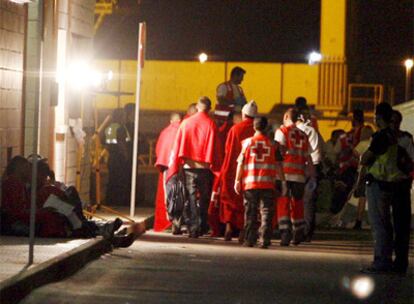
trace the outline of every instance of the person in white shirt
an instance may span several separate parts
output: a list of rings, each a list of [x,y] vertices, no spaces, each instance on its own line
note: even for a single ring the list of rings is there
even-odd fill
[[[312,125],[309,109],[306,105],[297,110],[299,111],[298,119],[296,123],[297,128],[304,132],[308,136],[311,153],[312,164],[314,167],[315,174],[314,178],[308,178],[305,188],[304,201],[304,209],[305,229],[306,241],[310,242],[313,236],[315,225],[317,191],[318,184],[322,174],[322,151],[324,143],[322,137],[316,129]]]

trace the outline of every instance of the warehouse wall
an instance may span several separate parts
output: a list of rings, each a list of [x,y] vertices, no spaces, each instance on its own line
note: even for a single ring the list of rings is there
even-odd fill
[[[281,63],[219,62],[209,62],[202,64],[198,62],[172,61],[156,61],[150,60],[145,62],[145,66],[142,73],[142,83],[141,106],[142,110],[159,110],[164,111],[185,110],[189,104],[195,101],[202,95],[207,95],[215,102],[216,89],[217,85],[225,80],[226,64],[228,76],[235,65],[240,66],[247,70],[242,87],[247,98],[256,100],[262,113],[268,113],[276,103],[294,103],[296,96],[305,96],[310,104],[315,104],[317,100],[318,88],[318,65],[312,66],[305,64],[283,64],[283,69]],[[113,70],[115,78],[107,85],[107,90],[125,93],[134,94],[136,86],[136,61],[117,61],[106,60],[95,62],[96,68],[102,71]],[[119,97],[104,95],[98,95],[97,100],[99,108],[114,108],[136,100],[134,95],[126,95]]]
[[[23,82],[24,49],[25,29],[25,18],[26,12],[24,6],[18,5],[7,0],[0,0],[0,171],[2,172],[7,160],[7,158],[22,152],[22,130],[23,108],[22,104]]]

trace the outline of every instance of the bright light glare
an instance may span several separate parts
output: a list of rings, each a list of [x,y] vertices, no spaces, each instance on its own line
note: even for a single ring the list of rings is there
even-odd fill
[[[350,287],[352,292],[357,298],[362,299],[366,298],[371,295],[374,290],[375,285],[373,279],[367,276],[362,276],[364,277],[358,277],[351,281],[351,283]]]
[[[199,55],[199,59],[200,63],[205,63],[208,59],[208,55],[206,53],[202,53]]]
[[[414,61],[412,59],[408,59],[404,61],[404,63],[405,67],[409,70],[410,69],[414,66]]]
[[[32,1],[28,0],[10,0],[8,1],[18,4],[22,4],[29,3]]]
[[[308,57],[308,62],[310,65],[315,64],[321,62],[322,58],[322,54],[321,54],[317,52],[314,51],[310,53]]]
[[[76,61],[71,63],[65,73],[60,72],[57,76],[58,82],[67,82],[73,89],[77,90],[81,90],[91,86],[96,87],[101,86],[106,80],[110,81],[113,77],[112,70],[105,74],[99,72],[91,69],[88,64],[84,61]]]

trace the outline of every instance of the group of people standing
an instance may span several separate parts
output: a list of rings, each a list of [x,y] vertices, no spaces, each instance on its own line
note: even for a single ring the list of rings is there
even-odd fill
[[[369,272],[396,271],[405,273],[408,265],[408,247],[410,231],[411,209],[410,195],[414,156],[414,146],[411,134],[398,130],[403,116],[386,103],[377,104],[374,121],[380,131],[374,133],[372,127],[364,123],[363,110],[353,111],[352,128],[349,132],[335,130],[330,140],[326,144],[319,133],[316,119],[310,112],[304,97],[298,97],[294,105],[284,113],[282,125],[274,132],[274,138],[267,137],[270,131],[267,119],[259,115],[255,101],[247,102],[240,85],[246,72],[238,66],[232,71],[230,80],[219,85],[217,89],[217,102],[213,115],[209,115],[212,105],[209,97],[201,97],[197,103],[190,106],[186,116],[181,120],[179,114],[174,113],[171,118],[171,124],[161,132],[156,148],[157,160],[156,166],[161,172],[158,190],[154,231],[161,231],[173,224],[172,234],[181,234],[185,225],[189,236],[195,238],[210,232],[210,236],[219,237],[229,240],[238,236],[240,242],[247,246],[255,246],[259,238],[259,247],[268,248],[273,231],[278,225],[281,246],[297,245],[303,242],[312,240],[315,227],[316,202],[318,198],[318,186],[322,177],[333,176],[334,184],[330,211],[338,214],[353,193],[359,199],[359,213],[355,226],[361,228],[361,214],[365,209],[365,202],[368,201],[369,215],[375,242],[375,253],[373,265],[363,270]],[[393,248],[396,255],[392,261]]]
[[[180,180],[184,186],[186,197],[181,213],[177,216],[171,216],[174,234],[182,234],[181,225],[185,224],[189,237],[197,237],[210,232],[211,236],[223,236],[225,240],[230,240],[234,237],[239,237],[239,241],[247,246],[255,246],[259,237],[259,245],[264,248],[269,247],[273,229],[278,225],[281,233],[281,246],[288,246],[292,243],[296,245],[312,238],[315,218],[315,207],[304,208],[304,191],[312,192],[308,197],[310,206],[315,202],[313,193],[316,188],[321,160],[322,139],[311,116],[305,98],[299,98],[296,107],[288,109],[284,116],[282,126],[276,131],[274,140],[268,137],[269,125],[266,118],[258,115],[258,107],[254,101],[247,102],[240,86],[245,72],[242,68],[237,67],[232,70],[230,80],[219,85],[217,89],[217,105],[211,118],[209,114],[212,106],[209,97],[201,97],[196,105],[197,113],[189,114],[181,121],[173,114],[170,125],[161,132],[156,148],[157,160],[156,164],[163,176],[159,183],[156,216],[154,229],[160,231],[170,226],[166,214],[171,209],[164,204],[172,197],[168,195],[174,187],[168,187],[170,179]],[[258,211],[260,211],[260,228],[258,233]]]

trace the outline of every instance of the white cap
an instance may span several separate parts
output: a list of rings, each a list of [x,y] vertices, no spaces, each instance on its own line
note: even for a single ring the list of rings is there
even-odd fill
[[[255,117],[257,115],[257,111],[258,111],[256,102],[253,100],[251,100],[251,101],[244,105],[241,112],[250,117]]]

